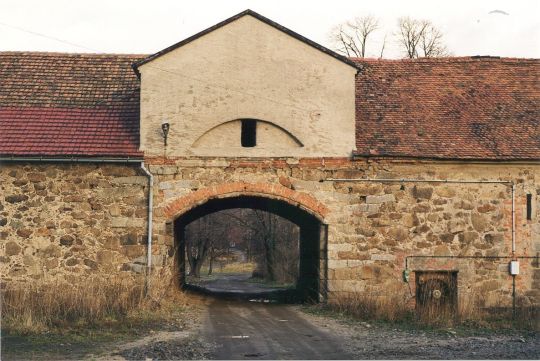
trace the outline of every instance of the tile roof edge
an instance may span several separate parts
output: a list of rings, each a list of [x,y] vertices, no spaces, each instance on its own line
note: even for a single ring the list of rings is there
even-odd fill
[[[136,163],[144,161],[144,156],[141,154],[140,156],[104,155],[94,155],[96,156],[87,155],[20,155],[0,154],[0,162],[69,162],[78,163],[76,162],[86,163],[90,162],[105,163],[115,162],[122,163]]]
[[[422,160],[443,161],[449,161],[472,162],[488,162],[492,163],[501,162],[538,162],[540,165],[540,158],[534,157],[527,158],[519,157],[501,157],[497,158],[489,157],[480,158],[470,157],[455,157],[433,156],[419,156],[400,154],[370,154],[355,152],[353,152],[352,157],[353,159],[357,158],[361,158],[378,159],[376,158],[387,159],[391,158],[398,159]]]

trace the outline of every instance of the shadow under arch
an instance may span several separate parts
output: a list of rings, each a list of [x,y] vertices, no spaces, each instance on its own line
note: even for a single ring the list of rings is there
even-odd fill
[[[197,288],[186,284],[185,228],[190,223],[197,219],[218,211],[236,208],[247,208],[261,210],[273,213],[286,219],[297,225],[300,230],[299,274],[295,289],[277,295],[277,300],[283,302],[318,302],[326,300],[327,264],[327,226],[318,218],[299,207],[281,200],[251,195],[240,195],[226,198],[213,198],[190,209],[176,218],[174,222],[174,231],[175,245],[178,249],[177,256],[177,262],[179,273],[180,287],[191,289]],[[242,298],[253,298],[261,295],[244,294]],[[221,294],[221,296],[235,296],[231,294]]]

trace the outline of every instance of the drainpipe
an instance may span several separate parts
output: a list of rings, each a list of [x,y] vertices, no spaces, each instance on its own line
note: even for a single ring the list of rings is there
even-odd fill
[[[512,230],[512,255],[515,255],[516,246],[515,243],[515,197],[515,185],[516,184],[512,183],[511,192],[512,212],[512,220],[511,224]]]
[[[148,226],[147,235],[148,233],[147,242],[147,266],[146,281],[145,290],[148,291],[148,285],[149,277],[151,272],[152,258],[152,234],[153,212],[153,191],[154,179],[152,173],[145,167],[144,162],[141,162],[141,168],[148,178],[149,183],[148,206]]]

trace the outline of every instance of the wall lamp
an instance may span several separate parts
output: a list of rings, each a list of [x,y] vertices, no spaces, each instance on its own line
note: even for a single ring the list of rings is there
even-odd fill
[[[164,146],[167,146],[167,139],[170,127],[170,125],[167,121],[163,121],[161,125],[161,127],[163,134],[164,142]]]

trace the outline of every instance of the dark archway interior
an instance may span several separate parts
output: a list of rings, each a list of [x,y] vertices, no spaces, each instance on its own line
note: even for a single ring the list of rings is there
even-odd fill
[[[326,283],[326,244],[327,234],[326,227],[319,219],[298,207],[283,201],[255,196],[240,196],[218,199],[212,199],[201,205],[196,207],[177,218],[174,223],[175,242],[178,250],[177,257],[180,286],[186,287],[185,234],[186,226],[196,220],[212,213],[235,208],[246,208],[260,210],[273,213],[290,221],[299,227],[299,271],[296,288],[276,297],[279,301],[300,302],[308,301],[313,302],[320,301],[325,298]]]

